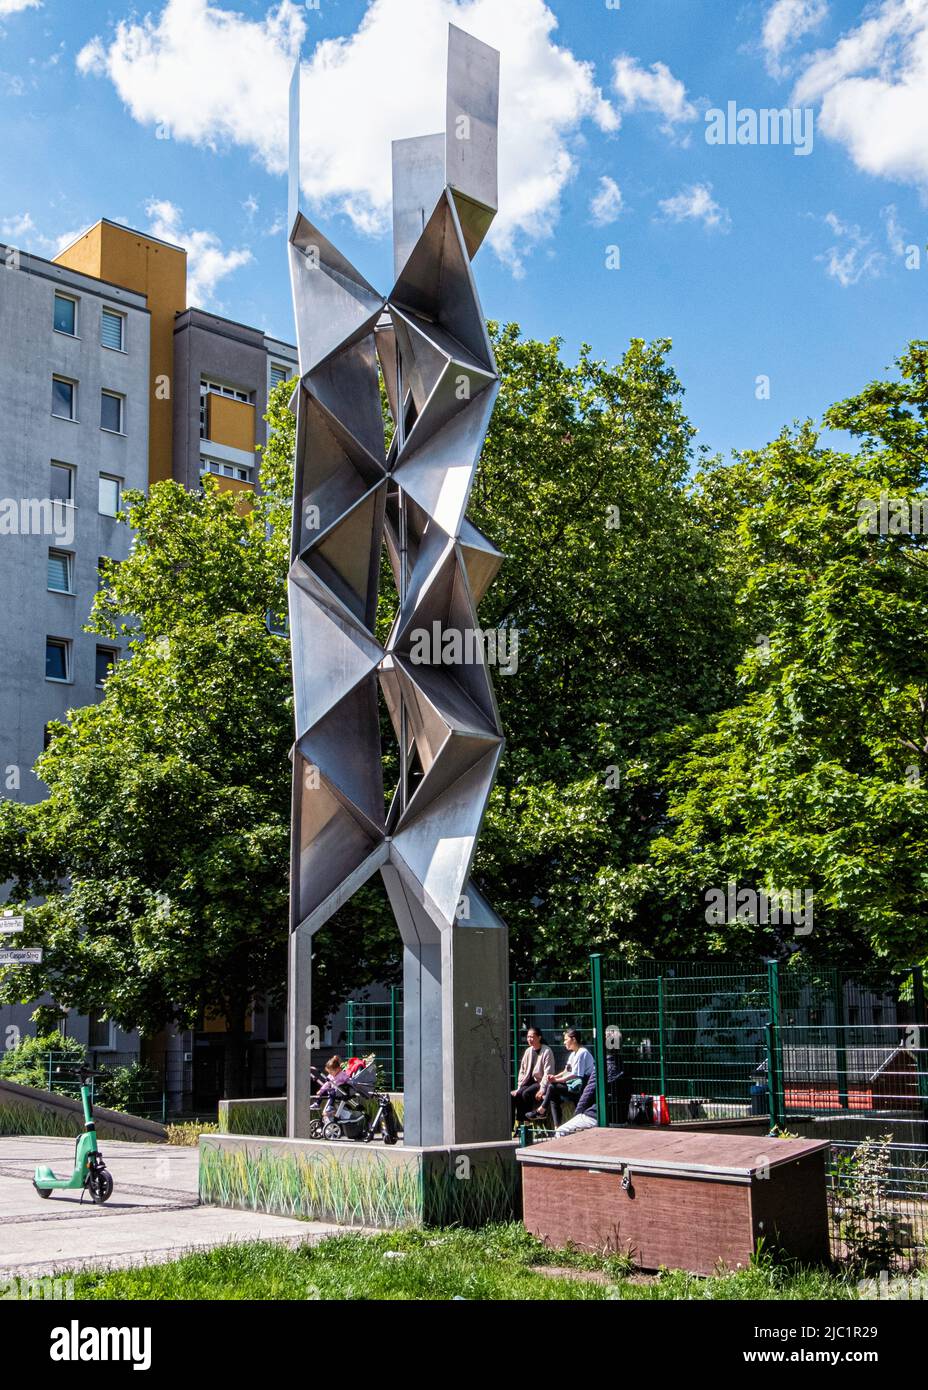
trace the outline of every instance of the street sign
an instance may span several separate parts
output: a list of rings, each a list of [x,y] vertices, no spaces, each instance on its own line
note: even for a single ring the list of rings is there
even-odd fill
[[[13,934],[23,930],[24,924],[24,917],[10,914],[4,914],[0,919],[0,933],[7,934]]]
[[[0,950],[0,965],[7,964],[36,964],[42,961],[43,952],[41,948],[29,948],[16,950]]]

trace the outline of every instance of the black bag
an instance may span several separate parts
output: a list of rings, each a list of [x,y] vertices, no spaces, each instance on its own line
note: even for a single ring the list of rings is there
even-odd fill
[[[628,1112],[628,1122],[632,1125],[649,1125],[653,1123],[653,1099],[651,1095],[633,1094],[630,1098]]]

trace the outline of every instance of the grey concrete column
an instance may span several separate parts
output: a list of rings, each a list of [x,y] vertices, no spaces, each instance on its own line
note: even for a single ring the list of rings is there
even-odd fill
[[[311,1007],[311,963],[313,943],[312,934],[304,927],[290,933],[288,972],[288,1011],[287,1134],[289,1138],[309,1138],[310,1101],[311,1029],[313,1023]]]
[[[508,934],[504,926],[488,928],[457,924],[442,939],[444,1072],[445,1086],[443,1097],[444,1143],[454,1145],[507,1139],[511,1132],[508,997]]]
[[[445,1089],[442,994],[442,945],[418,943],[404,946],[404,1140],[411,1145],[440,1145],[444,1142],[443,1115],[443,1100]],[[453,1084],[453,1078],[448,1076],[447,1085]]]

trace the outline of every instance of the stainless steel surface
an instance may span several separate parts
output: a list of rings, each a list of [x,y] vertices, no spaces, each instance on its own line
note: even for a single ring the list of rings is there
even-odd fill
[[[424,227],[445,187],[445,132],[434,135],[417,137],[396,141],[392,143],[394,274],[397,279],[409,255],[421,236]]]
[[[448,129],[443,134],[393,144],[396,286],[386,302],[321,232],[301,214],[293,220],[290,256],[300,355],[292,560],[289,581],[295,720],[291,926],[290,1135],[306,1137],[309,1056],[304,1034],[311,1016],[311,937],[379,867],[403,942],[407,1143],[448,1144],[505,1138],[509,1129],[506,928],[469,880],[479,831],[504,744],[475,608],[501,563],[501,555],[464,516],[498,389],[497,369],[469,262],[495,212],[498,54],[449,25]],[[385,807],[377,694],[379,687],[399,742],[398,785]],[[399,608],[387,636],[377,630],[378,585],[384,544],[395,576]],[[378,363],[395,426],[391,449],[385,457]]]

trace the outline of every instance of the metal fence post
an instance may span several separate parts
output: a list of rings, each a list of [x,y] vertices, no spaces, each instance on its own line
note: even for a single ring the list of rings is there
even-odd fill
[[[396,1040],[397,1018],[397,986],[391,986],[390,993],[390,1036],[391,1058],[391,1090],[395,1092],[397,1088],[396,1076],[397,1072],[397,1044]]]
[[[658,975],[657,980],[658,1032],[659,1052],[660,1095],[666,1095],[667,1091],[666,1064],[665,1059],[665,1021],[664,998],[664,986],[663,975]]]
[[[46,1089],[50,1092],[52,1091],[52,1059],[53,1055],[50,1051],[48,1055],[47,1076],[47,1085]]]
[[[511,982],[511,1016],[512,1062],[512,1080],[514,1086],[518,1078],[519,1054],[519,1038],[518,1034],[519,1022],[518,1016],[519,994],[519,987],[518,982]]]
[[[346,1017],[347,1049],[349,1057],[355,1056],[355,1018],[354,1013],[355,1001],[351,999],[347,1000]]]
[[[911,972],[913,997],[913,1017],[915,1025],[915,1060],[917,1093],[921,1102],[923,1114],[928,1118],[928,1014],[926,1014],[926,1002],[923,967],[914,965]]]
[[[590,960],[594,1053],[596,1072],[596,1099],[597,1121],[600,1126],[608,1126],[611,1118],[607,1111],[608,1093],[608,1081],[607,1072],[604,997],[602,970],[602,957],[598,952],[590,955]]]
[[[769,1020],[766,1026],[767,1042],[769,1100],[771,1129],[780,1128],[784,1119],[785,1099],[783,1085],[779,979],[779,963],[773,959],[767,960],[768,981],[768,1008]]]
[[[838,1098],[839,1108],[849,1111],[849,1083],[846,1017],[844,993],[844,979],[841,970],[834,970],[835,987],[834,995],[836,1026],[836,1060],[838,1076]]]

